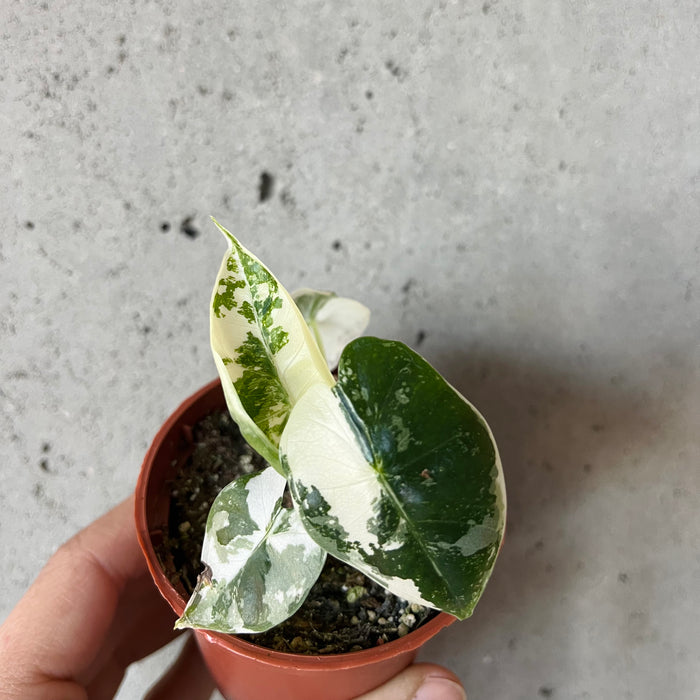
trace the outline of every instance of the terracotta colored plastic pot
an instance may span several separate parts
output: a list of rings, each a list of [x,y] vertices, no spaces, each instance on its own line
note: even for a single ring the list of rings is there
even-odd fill
[[[235,636],[197,630],[195,634],[204,659],[222,694],[230,700],[349,700],[380,685],[411,663],[420,647],[440,630],[455,621],[455,617],[442,613],[429,622],[402,638],[372,649],[337,655],[311,656],[283,653],[265,649]],[[185,591],[176,589],[164,574],[154,548],[167,530],[170,496],[167,482],[173,477],[176,466],[186,453],[191,426],[211,411],[226,407],[219,379],[204,387],[184,402],[166,422],[156,436],[146,455],[137,485],[135,513],[138,537],[155,583],[176,614],[181,616],[186,603]]]

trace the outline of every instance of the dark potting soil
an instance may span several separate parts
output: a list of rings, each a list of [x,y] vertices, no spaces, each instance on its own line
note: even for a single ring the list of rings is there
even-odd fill
[[[240,636],[256,644],[279,651],[307,654],[341,653],[374,647],[403,636],[437,614],[434,610],[407,602],[393,595],[355,569],[329,556],[322,572],[303,605],[291,618],[267,632]],[[208,416],[192,428],[190,456],[178,465],[176,476],[171,485],[170,520],[162,544],[157,547],[157,552],[166,573],[174,586],[182,585],[189,597],[203,568],[200,557],[207,516],[213,500],[224,486],[239,476],[263,469],[268,465],[245,441],[227,412],[219,411]]]

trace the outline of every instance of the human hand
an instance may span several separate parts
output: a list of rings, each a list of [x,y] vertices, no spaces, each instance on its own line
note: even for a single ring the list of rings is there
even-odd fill
[[[467,700],[465,692],[458,678],[445,668],[432,664],[422,663],[410,666],[382,686],[362,696],[355,700]]]
[[[60,547],[0,628],[0,700],[106,700],[114,696],[129,665],[159,648],[177,635],[173,630],[174,615],[153,584],[137,541],[133,518],[134,505],[132,496]],[[194,641],[189,639],[177,662],[148,696],[149,700],[180,698],[205,700],[211,696],[214,684],[204,666]]]
[[[173,630],[174,614],[160,596],[152,582],[138,544],[133,523],[133,497],[125,501],[60,547],[0,628],[0,700],[106,700],[113,698],[129,665],[159,648],[177,635]],[[465,696],[457,677],[441,667],[427,664],[417,664],[405,670],[387,683],[356,700],[464,700]],[[191,637],[173,666],[147,696],[147,700],[208,700],[215,688]]]

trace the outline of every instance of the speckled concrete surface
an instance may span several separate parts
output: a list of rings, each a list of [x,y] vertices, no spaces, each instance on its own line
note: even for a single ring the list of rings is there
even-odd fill
[[[1,279],[0,554],[4,579],[0,618],[4,617],[57,545],[132,490],[146,444],[178,402],[216,374],[208,351],[206,303],[225,244],[206,217],[213,214],[263,257],[288,287],[315,286],[358,297],[374,310],[372,332],[412,343],[485,412],[501,445],[509,490],[509,530],[491,585],[472,619],[445,632],[424,653],[458,671],[473,700],[492,698],[695,698],[700,696],[700,445],[697,426],[700,413],[700,14],[695,0],[629,2],[386,2],[163,2],[130,3],[4,0],[0,5],[0,134]],[[131,672],[119,699],[141,698],[160,660]]]

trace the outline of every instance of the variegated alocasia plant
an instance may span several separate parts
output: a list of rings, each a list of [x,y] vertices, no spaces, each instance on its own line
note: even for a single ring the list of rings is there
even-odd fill
[[[361,336],[370,314],[360,303],[307,289],[291,296],[267,268],[220,225],[230,245],[217,278],[211,306],[211,345],[229,409],[245,438],[272,466],[224,487],[209,513],[202,556],[207,567],[177,625],[236,633],[261,632],[278,624],[298,610],[321,571],[327,553],[348,563],[405,600],[445,611],[463,619],[471,614],[488,580],[504,533],[506,501],[502,468],[493,435],[481,415],[421,357],[402,343]],[[288,485],[294,507],[283,506],[283,494]],[[337,380],[330,372],[339,358]]]

